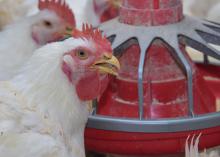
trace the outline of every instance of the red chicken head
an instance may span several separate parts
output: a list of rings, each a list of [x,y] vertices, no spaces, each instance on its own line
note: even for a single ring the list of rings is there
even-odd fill
[[[32,18],[33,23],[32,26],[32,37],[35,42],[40,45],[44,45],[47,43],[51,42],[56,41],[63,38],[65,35],[67,29],[70,28],[74,28],[76,24],[74,15],[72,11],[65,2],[66,1],[60,0],[39,0],[39,6],[40,12]]]
[[[90,26],[84,25],[82,31],[74,29],[72,35],[74,39],[78,40],[79,44],[73,49],[65,54],[63,58],[63,64],[62,69],[71,83],[76,87],[76,91],[78,96],[81,100],[91,100],[95,98],[101,94],[107,85],[108,81],[108,74],[116,75],[120,67],[119,62],[116,57],[114,57],[110,42],[106,38],[102,36],[101,32],[97,29],[95,30]]]

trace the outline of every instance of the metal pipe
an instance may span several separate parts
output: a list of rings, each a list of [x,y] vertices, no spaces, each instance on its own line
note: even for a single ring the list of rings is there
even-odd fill
[[[103,116],[90,116],[88,122],[87,127],[92,128],[104,130],[114,131],[127,132],[133,132],[152,133],[173,132],[191,131],[195,130],[206,129],[208,128],[220,126],[220,113],[218,112],[216,113],[200,115],[202,116],[196,116],[192,118],[190,117],[185,117],[173,119],[168,119],[148,120],[144,120],[140,121],[139,119],[131,119],[119,118],[121,119],[111,117]]]
[[[144,99],[143,90],[143,75],[144,67],[145,59],[146,51],[142,49],[141,52],[139,65],[138,70],[138,88],[139,104],[139,120],[142,120],[144,116],[143,109],[144,111],[144,101],[143,97]]]

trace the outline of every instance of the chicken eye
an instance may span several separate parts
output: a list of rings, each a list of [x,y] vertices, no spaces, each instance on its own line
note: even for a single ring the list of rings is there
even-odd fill
[[[43,23],[46,27],[51,28],[52,27],[52,23],[49,21],[45,20]]]
[[[82,50],[78,50],[76,53],[76,55],[79,59],[84,60],[88,58],[88,53]]]

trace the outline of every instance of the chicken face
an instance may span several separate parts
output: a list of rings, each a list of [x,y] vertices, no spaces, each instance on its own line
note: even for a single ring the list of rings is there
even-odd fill
[[[96,30],[94,32],[91,28],[87,28],[81,32],[77,31],[75,38],[81,38],[82,44],[69,52],[66,53],[63,57],[63,64],[62,69],[71,83],[76,87],[76,91],[79,98],[84,101],[86,100],[90,100],[95,98],[101,94],[105,88],[108,82],[108,74],[116,75],[120,67],[118,60],[112,55],[112,51],[111,46],[108,40],[102,37],[100,32]],[[89,30],[92,33],[89,36]]]
[[[60,0],[49,0],[51,1],[45,0],[46,1],[40,0],[39,3],[39,8],[41,11],[35,16],[31,31],[32,31],[32,37],[35,42],[40,45],[44,45],[47,43],[51,42],[56,41],[63,38],[65,36],[66,32],[69,28],[74,28],[75,26],[75,18],[72,12],[69,8],[66,3],[65,3]]]
[[[65,35],[67,27],[69,27],[68,23],[67,23],[62,19],[57,16],[56,15],[55,13],[47,11],[44,11],[39,14],[40,16],[40,17],[37,22],[35,22],[32,26],[32,37],[35,42],[40,45],[44,45],[47,43],[59,40],[60,39]]]

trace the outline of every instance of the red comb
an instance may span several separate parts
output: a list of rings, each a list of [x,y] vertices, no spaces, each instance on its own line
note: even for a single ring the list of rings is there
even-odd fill
[[[97,42],[103,42],[107,43],[111,44],[110,43],[106,37],[102,35],[102,32],[97,28],[93,29],[92,25],[87,24],[83,24],[82,29],[82,31],[80,31],[76,29],[73,30],[72,35],[75,38],[83,38],[81,39],[85,38],[89,40],[90,39],[92,39]]]
[[[76,23],[75,24],[75,19],[74,15],[72,11],[69,7],[64,0],[39,0],[39,3],[38,8],[41,10],[47,9],[55,12],[59,17],[63,19],[67,22],[72,26],[75,27]]]
[[[111,44],[107,38],[105,37],[107,36],[103,36],[101,31],[100,30],[96,28],[97,29],[93,29],[92,25],[84,24],[83,23],[82,31],[75,29],[73,30],[72,35],[73,38],[80,38],[84,40],[85,39],[89,40],[93,40],[96,44],[96,46],[104,48],[108,51],[110,52],[112,51]]]

